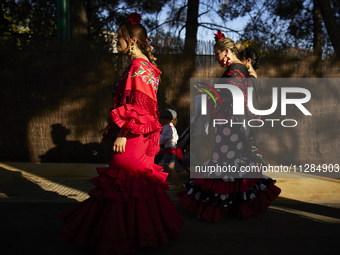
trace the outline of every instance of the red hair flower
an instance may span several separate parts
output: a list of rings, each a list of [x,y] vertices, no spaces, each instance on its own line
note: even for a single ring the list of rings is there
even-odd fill
[[[225,36],[221,31],[220,29],[216,35],[214,32],[215,37],[215,41],[217,42],[221,40],[223,38],[225,38]]]
[[[131,13],[127,18],[127,21],[131,23],[133,25],[139,24],[141,20],[141,16],[137,13],[133,12],[135,13]]]

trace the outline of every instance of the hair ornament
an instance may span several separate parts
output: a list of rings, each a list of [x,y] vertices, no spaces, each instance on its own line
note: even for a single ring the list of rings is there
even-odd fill
[[[215,41],[217,42],[221,40],[223,38],[225,38],[225,36],[221,31],[220,29],[217,34],[215,33],[214,32],[215,37]]]
[[[245,48],[243,49],[250,48],[252,42],[249,38],[248,40],[244,41],[243,45],[244,47]]]
[[[133,13],[132,13],[127,17],[127,21],[129,22],[133,25],[140,24],[141,19],[141,15],[135,12]]]

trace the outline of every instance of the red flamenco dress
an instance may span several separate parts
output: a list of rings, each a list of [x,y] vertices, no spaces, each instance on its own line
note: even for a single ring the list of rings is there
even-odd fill
[[[136,252],[136,247],[154,247],[167,243],[171,240],[179,238],[179,229],[184,223],[182,217],[177,213],[175,204],[171,200],[165,191],[169,188],[166,178],[167,174],[162,172],[162,168],[154,163],[154,156],[159,150],[159,138],[162,127],[158,120],[158,109],[156,96],[159,80],[159,70],[154,66],[142,58],[132,60],[130,65],[124,72],[116,88],[114,105],[110,112],[112,122],[106,129],[105,136],[111,136],[113,132],[122,128],[128,131],[125,152],[121,154],[113,153],[108,168],[97,168],[99,176],[90,180],[96,187],[90,191],[90,198],[64,211],[59,216],[63,221],[63,228],[59,238],[63,241],[72,242],[78,246],[84,246],[96,250],[99,255],[114,254],[123,254]]]
[[[252,176],[240,175],[235,175],[231,173],[214,172],[208,176],[201,176],[201,178],[196,178],[185,184],[186,190],[176,193],[180,198],[178,204],[184,209],[195,213],[207,221],[218,222],[225,217],[227,213],[241,218],[245,218],[252,215],[256,215],[266,210],[273,200],[277,198],[281,191],[275,184],[274,180],[261,174],[257,174]],[[258,158],[253,156],[247,148],[251,147],[254,152],[254,141],[247,138],[243,133],[239,125],[217,125],[215,128],[215,133],[212,156],[207,165],[232,166],[239,171],[242,166],[258,166],[264,163]],[[245,66],[241,64],[232,64],[227,69],[221,78],[220,81],[234,85],[241,89],[244,95],[245,101],[245,110],[247,105],[246,91],[249,86],[248,79],[248,72]],[[232,104],[227,104],[227,99],[224,103],[226,107],[214,108],[211,112],[216,119],[226,119],[230,120],[232,117]],[[225,99],[229,97],[228,90],[218,90],[220,97]]]

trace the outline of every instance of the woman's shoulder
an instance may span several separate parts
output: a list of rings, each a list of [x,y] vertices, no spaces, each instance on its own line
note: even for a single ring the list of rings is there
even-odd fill
[[[247,78],[249,76],[247,68],[242,64],[240,63],[234,63],[236,64],[231,64],[223,74],[222,77],[237,76],[241,75],[243,78]]]
[[[153,65],[147,60],[143,58],[135,58],[137,59],[133,59],[130,65],[130,70],[136,70],[136,69],[140,70],[144,70],[148,69],[153,71],[154,72],[158,75],[159,75],[159,69]]]
[[[132,60],[130,65],[133,66],[138,66],[144,64],[142,65],[147,65],[148,62],[150,62],[146,59],[142,58],[136,58]]]

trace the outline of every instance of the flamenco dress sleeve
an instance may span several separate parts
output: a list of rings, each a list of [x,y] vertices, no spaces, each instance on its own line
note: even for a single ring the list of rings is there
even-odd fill
[[[223,79],[225,78],[229,84],[231,84],[237,86],[242,92],[244,96],[245,106],[247,106],[247,89],[249,85],[248,80],[246,79],[249,75],[247,70],[245,66],[242,64],[237,63],[230,66],[224,73],[221,78]]]
[[[126,129],[128,133],[137,134],[149,135],[149,144],[147,152],[148,156],[153,156],[157,154],[159,150],[159,138],[162,127],[158,120],[159,118],[159,114],[156,95],[159,82],[159,70],[148,62],[138,59],[132,60],[132,62],[126,78],[125,89],[121,92],[117,91],[116,96],[115,105],[110,114],[113,123],[122,129]]]
[[[248,72],[245,66],[237,63],[238,64],[233,64],[228,67],[219,80],[218,83],[224,84],[228,84],[233,85],[239,88],[242,92],[244,97],[244,101],[245,109],[247,109],[247,94],[248,82],[246,78],[248,77]],[[227,89],[219,89],[218,92],[223,102],[223,106],[218,104],[217,107],[212,107],[211,112],[214,117],[217,118],[230,120],[233,115],[233,96],[231,92]],[[209,101],[208,103],[208,109],[209,107]]]

